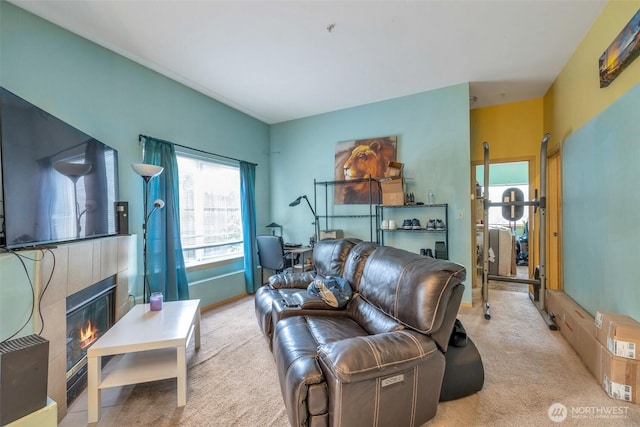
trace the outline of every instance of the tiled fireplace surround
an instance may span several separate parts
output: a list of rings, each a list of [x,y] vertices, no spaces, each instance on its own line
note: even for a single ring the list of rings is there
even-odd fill
[[[58,405],[58,422],[67,414],[66,396],[66,330],[64,326],[66,322],[66,297],[110,276],[116,275],[116,322],[129,310],[129,283],[137,273],[136,262],[136,236],[131,236],[117,236],[59,245],[53,251],[55,255],[55,267],[52,279],[42,299],[42,314],[44,321],[43,337],[49,340],[48,394]],[[53,258],[47,254],[40,265],[39,284],[41,290],[49,278],[53,265]]]

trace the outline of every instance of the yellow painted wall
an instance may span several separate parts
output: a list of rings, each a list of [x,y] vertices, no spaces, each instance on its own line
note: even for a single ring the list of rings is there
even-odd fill
[[[599,88],[598,59],[633,16],[640,8],[640,0],[610,0],[543,98],[515,103],[476,109],[470,112],[471,130],[471,165],[483,163],[483,141],[489,142],[491,162],[507,161],[527,157],[536,157],[531,165],[534,188],[539,187],[539,164],[540,144],[543,134],[550,131],[551,137],[548,146],[548,153],[558,152],[565,138],[599,114],[634,86],[640,82],[640,57],[633,62],[606,88]],[[530,265],[536,263],[537,246],[534,240],[532,247]],[[532,223],[531,234],[535,234]]]
[[[607,5],[550,88],[543,98],[470,110],[471,130],[471,163],[475,164],[483,162],[483,141],[489,142],[491,162],[534,156],[536,160],[532,167],[535,172],[535,186],[539,183],[538,171],[540,144],[543,135],[547,132],[551,133],[548,152],[556,151],[566,137],[605,109],[640,81],[640,58],[635,59],[607,88],[599,88],[598,59],[631,18],[640,8],[640,0],[611,0]]]
[[[543,102],[542,98],[475,109],[470,111],[471,135],[471,159],[472,165],[484,163],[484,156],[483,143],[488,141],[490,162],[494,163],[507,161],[532,160],[529,165],[529,180],[532,184],[532,190],[539,187],[539,158],[541,141],[544,133],[543,127]],[[530,266],[534,266],[537,261],[534,250],[536,243],[532,238],[530,256]],[[530,234],[536,232],[536,224],[530,211]],[[481,286],[475,274],[473,280],[473,287]],[[472,223],[472,234],[475,238],[475,227]],[[472,171],[472,182],[475,170],[473,166]],[[526,197],[530,199],[534,196],[530,194]],[[471,182],[471,189],[476,183]],[[530,276],[533,271],[530,267]]]
[[[633,16],[640,8],[640,0],[612,0],[607,4],[598,18],[548,91],[543,98],[544,108],[544,127],[553,134],[549,144],[550,149],[559,146],[565,138],[600,113],[640,81],[640,58],[636,58],[607,88],[599,88],[599,78],[598,59]]]
[[[483,150],[482,145],[485,141],[489,143],[491,161],[535,156],[537,158],[539,154],[539,147],[544,132],[543,127],[543,105],[542,98],[476,109],[470,111],[471,131],[471,163],[483,163]]]

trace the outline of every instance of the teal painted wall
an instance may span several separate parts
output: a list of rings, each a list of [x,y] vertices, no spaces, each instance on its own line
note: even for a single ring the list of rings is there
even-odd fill
[[[425,200],[427,190],[433,190],[438,201],[450,203],[450,257],[470,269],[469,190],[469,117],[467,84],[348,109],[271,126],[265,124],[82,38],[30,14],[4,1],[0,1],[0,84],[15,93],[119,151],[120,199],[130,201],[130,232],[141,234],[142,200],[142,181],[131,171],[129,164],[140,160],[141,153],[137,138],[140,133],[162,138],[179,144],[257,163],[257,232],[270,233],[264,226],[273,221],[283,224],[285,239],[306,242],[313,231],[311,214],[303,204],[291,209],[287,204],[301,194],[308,194],[313,203],[313,179],[332,180],[335,142],[376,136],[399,135],[398,160],[406,163],[406,175],[413,179],[410,190],[420,199]],[[243,292],[236,273],[243,265],[231,264],[208,271],[198,271],[188,274],[194,297],[203,298],[203,305],[212,304]],[[396,245],[415,250],[425,245],[418,241],[398,241]],[[463,301],[471,303],[470,282]],[[131,284],[132,291],[139,296],[139,284]],[[350,226],[355,234],[363,233],[357,226]],[[11,310],[0,301],[1,310]]]
[[[495,163],[490,165],[490,172],[489,177],[490,185],[525,185],[529,183],[529,166],[528,162],[510,162],[506,163]],[[484,186],[484,165],[476,165],[476,181],[482,186]]]
[[[565,292],[594,316],[597,310],[626,314],[640,321],[640,280],[635,269],[639,261],[640,228],[639,224],[640,194],[638,187],[640,180],[640,138],[640,122],[637,115],[640,110],[640,84],[636,84],[633,88],[584,126],[569,136],[563,144],[562,158],[563,184],[562,188],[563,204],[562,218],[564,273],[563,281]]]
[[[306,243],[314,232],[313,219],[310,209],[302,204],[295,207],[288,207],[289,203],[302,194],[306,194],[314,205],[314,179],[321,181],[334,181],[335,146],[336,142],[391,135],[398,135],[397,159],[405,164],[405,177],[410,178],[408,191],[414,193],[417,201],[426,201],[428,191],[432,190],[436,197],[436,203],[449,203],[449,249],[450,259],[464,265],[471,273],[470,194],[470,161],[469,92],[467,83],[446,88],[351,108],[271,126],[272,188],[272,216],[258,225],[258,229],[267,232],[263,227],[272,221],[282,225],[285,241]],[[406,234],[387,237],[384,243],[417,252],[421,248],[434,246],[425,233],[410,236]],[[369,240],[368,219],[344,219],[331,222],[328,227],[345,229],[345,235]],[[355,214],[369,211],[362,205],[328,206],[331,214]],[[463,299],[465,303],[471,303],[471,281],[469,278]],[[404,216],[416,214],[404,210],[395,214],[396,220],[402,222]],[[318,214],[325,210],[323,202]]]
[[[138,142],[138,134],[146,134],[183,145],[256,163],[257,220],[262,223],[270,219],[270,181],[269,126],[259,121],[80,37],[58,27],[4,1],[0,1],[0,85],[119,151],[120,199],[129,201],[130,213],[130,232],[141,236],[143,183],[131,169],[129,164],[141,161],[141,149]],[[196,293],[204,299],[202,304],[207,305],[218,301],[220,292],[212,285],[208,291],[200,286]],[[24,280],[24,274],[17,273],[18,277],[6,277],[4,269],[0,275],[3,287],[8,281]],[[206,273],[211,277],[227,274],[226,267]],[[130,286],[135,294],[141,295],[139,282]],[[2,311],[15,309],[4,307],[4,301],[0,301]],[[139,240],[138,249],[142,253],[142,244]],[[29,286],[25,281],[18,286]]]
[[[194,269],[188,273],[188,278],[190,289],[190,297],[196,299],[201,299],[201,301],[207,301],[207,305],[231,299],[239,295],[246,293],[244,274],[244,260],[237,260],[228,263],[224,263],[216,268],[212,275],[212,269]]]
[[[21,253],[26,257],[21,259],[13,255],[0,253],[0,342],[12,336],[19,337],[34,333],[34,319],[31,315],[35,300],[33,289],[39,288],[35,282],[37,268],[35,259],[41,259],[41,254],[37,251],[26,251]],[[27,278],[30,277],[31,283]]]

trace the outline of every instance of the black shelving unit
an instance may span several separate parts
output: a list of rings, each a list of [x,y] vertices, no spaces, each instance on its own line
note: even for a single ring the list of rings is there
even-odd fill
[[[371,178],[365,178],[367,179],[327,181],[318,181],[314,178],[314,208],[321,226],[324,219],[324,230],[329,230],[329,221],[332,219],[365,219],[369,221],[370,241],[377,241],[377,234],[376,230],[378,225],[378,216],[377,203],[381,200],[380,187],[378,180]],[[342,186],[360,183],[368,183],[368,203],[350,206],[361,206],[363,214],[337,214],[329,213],[329,205],[334,206],[328,202],[333,199],[333,194],[329,195],[329,190],[333,191],[336,186]],[[318,201],[320,196],[323,196],[324,204]],[[321,194],[319,195],[319,188]]]
[[[378,220],[377,225],[378,243],[385,245],[385,235],[388,233],[404,233],[418,235],[432,234],[436,237],[432,240],[437,241],[438,234],[444,239],[445,245],[445,255],[444,259],[449,259],[449,244],[448,235],[449,225],[448,204],[444,203],[442,204],[421,205],[377,206],[377,212],[376,216]],[[387,215],[384,214],[387,210],[408,211],[419,209],[427,210],[428,219],[442,219],[445,223],[445,230],[426,230],[427,223],[421,221],[421,229],[416,229],[406,230],[402,228],[402,221],[397,221],[397,229],[381,229],[381,224]],[[408,214],[412,218],[420,215],[412,214]],[[436,210],[433,214],[429,210]]]

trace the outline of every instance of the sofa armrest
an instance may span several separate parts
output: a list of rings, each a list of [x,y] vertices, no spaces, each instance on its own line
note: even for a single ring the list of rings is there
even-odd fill
[[[337,315],[344,316],[345,308],[334,308],[325,303],[320,297],[309,294],[306,290],[300,290],[290,295],[290,300],[296,305],[288,305],[283,298],[275,298],[272,302],[272,312],[274,324],[284,318],[295,316],[305,316],[310,314],[316,316],[330,316]]]
[[[307,271],[306,272],[294,273],[281,273],[273,275],[269,278],[269,282],[268,286],[273,289],[296,288],[302,289],[307,287],[312,282],[316,276],[316,271]]]
[[[333,307],[324,302],[322,298],[318,296],[313,295],[306,291],[302,291],[294,293],[293,297],[299,305],[300,309],[323,310],[334,310],[343,311],[344,308]]]
[[[429,337],[410,330],[402,330],[374,335],[355,337],[321,345],[318,352],[321,363],[328,369],[332,371],[332,375],[344,383],[364,381],[404,370],[440,353],[435,342]]]

